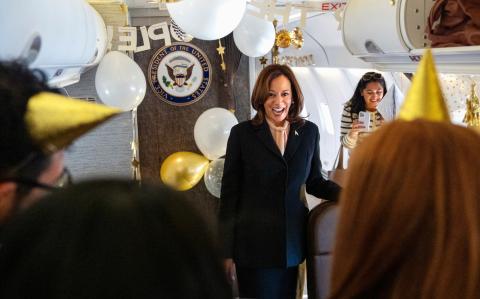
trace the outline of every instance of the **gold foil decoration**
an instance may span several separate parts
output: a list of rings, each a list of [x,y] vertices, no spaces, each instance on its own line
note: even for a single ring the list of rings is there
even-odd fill
[[[260,58],[259,59],[260,63],[262,66],[263,69],[266,65],[268,60],[268,59],[264,56]]]
[[[221,39],[218,40],[219,46],[220,47],[216,48],[216,49],[218,53],[221,57],[221,62],[222,60],[221,66],[220,64],[222,70],[225,71],[226,71],[226,65],[224,60],[225,48],[226,47],[223,47],[221,43]]]
[[[161,165],[160,174],[161,180],[167,185],[179,191],[185,191],[190,189],[196,185],[201,179],[207,169],[209,164],[209,160],[203,156],[192,152],[176,152],[167,157]]]
[[[79,137],[113,116],[121,112],[120,110],[106,106],[89,102],[82,100],[75,100],[58,94],[46,92],[42,92],[32,97],[28,102],[25,120],[27,127],[33,140],[40,145],[45,152],[52,152],[66,147]]]
[[[272,63],[277,64],[281,63],[279,56],[279,48],[287,48],[291,46],[297,49],[302,49],[304,42],[303,34],[300,27],[295,27],[290,33],[288,30],[284,29],[277,31],[277,27],[278,21],[273,19],[273,23],[276,34],[274,46],[272,48]],[[261,59],[260,62],[264,65]]]
[[[283,48],[288,48],[290,45],[292,41],[290,34],[291,33],[287,30],[283,29],[284,30],[281,30],[276,33],[276,37],[275,42],[278,47]]]
[[[300,28],[296,26],[292,32],[290,32],[291,39],[291,43],[293,47],[297,49],[301,49],[303,47],[304,41],[303,34]]]
[[[279,48],[277,44],[277,40],[275,38],[275,42],[273,46],[271,51],[272,57],[272,63],[274,64],[278,64],[279,60]],[[277,31],[277,26],[278,22],[275,18],[272,23],[273,23],[274,29],[276,33]]]
[[[138,148],[139,148],[138,141],[138,131],[137,112],[137,108],[133,108],[131,112],[132,120],[132,138],[131,145],[132,157],[131,164],[132,176],[133,180],[140,181],[141,181],[141,173],[140,168],[141,164],[139,159]]]
[[[450,122],[449,114],[447,109],[438,78],[432,54],[430,49],[427,49],[421,61],[413,78],[412,83],[400,111],[398,118],[405,120],[424,119],[432,121],[441,121]]]
[[[478,97],[475,92],[475,88],[476,84],[472,82],[471,88],[471,92],[470,96],[466,100],[466,113],[463,122],[467,124],[468,127],[479,128],[480,128],[480,101]]]

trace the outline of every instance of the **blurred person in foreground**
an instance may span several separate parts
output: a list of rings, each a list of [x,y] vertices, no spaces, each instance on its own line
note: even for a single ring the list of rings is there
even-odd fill
[[[28,69],[25,65],[12,61],[0,61],[0,211],[0,227],[8,220],[18,212],[26,208],[50,191],[69,183],[70,179],[69,173],[64,164],[63,149],[75,139],[119,112],[115,109],[83,101],[70,99],[61,95],[59,91],[48,86],[46,78],[42,72]]]
[[[333,255],[330,299],[349,298],[434,298],[438,299],[457,298],[477,299],[480,292],[480,158],[480,136],[473,130],[451,124],[437,77],[431,52],[427,50],[414,77],[410,90],[399,114],[400,119],[384,126],[358,146],[350,160],[348,182],[340,200],[340,216]]]
[[[480,182],[480,137],[473,130],[445,123],[418,120],[413,122],[397,121],[386,125],[357,148],[351,159],[349,168],[350,178],[340,201],[340,215],[333,258],[331,298],[477,298],[480,291]]]
[[[11,221],[5,228],[2,240],[3,246],[0,252],[0,298],[76,298],[109,299],[126,298],[231,299],[231,291],[224,274],[222,263],[213,239],[208,230],[206,222],[186,201],[181,194],[164,188],[145,185],[141,187],[135,182],[106,180],[80,183],[49,195]]]

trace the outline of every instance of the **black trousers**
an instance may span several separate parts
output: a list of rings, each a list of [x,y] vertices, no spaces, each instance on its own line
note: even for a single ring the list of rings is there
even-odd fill
[[[298,270],[298,266],[286,268],[246,268],[237,266],[236,269],[240,298],[273,299],[295,299],[296,293]]]

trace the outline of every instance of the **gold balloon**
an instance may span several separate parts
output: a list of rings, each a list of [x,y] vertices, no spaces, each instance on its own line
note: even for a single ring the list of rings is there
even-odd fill
[[[295,27],[293,31],[291,33],[291,39],[292,39],[291,43],[296,49],[300,49],[303,47],[304,41],[303,34],[300,28],[299,27]]]
[[[192,152],[176,152],[167,157],[162,164],[160,171],[160,178],[165,184],[179,191],[185,191],[195,186],[201,179],[207,169],[209,164],[209,160],[203,156]]]
[[[290,34],[288,30],[281,30],[276,33],[276,45],[281,48],[287,48],[290,46],[291,42],[291,38]]]

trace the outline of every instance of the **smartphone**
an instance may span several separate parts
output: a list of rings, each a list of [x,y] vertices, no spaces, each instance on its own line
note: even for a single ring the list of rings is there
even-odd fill
[[[369,131],[370,129],[370,113],[366,111],[360,111],[358,115],[358,119],[359,123],[363,124],[364,128],[363,131]]]

